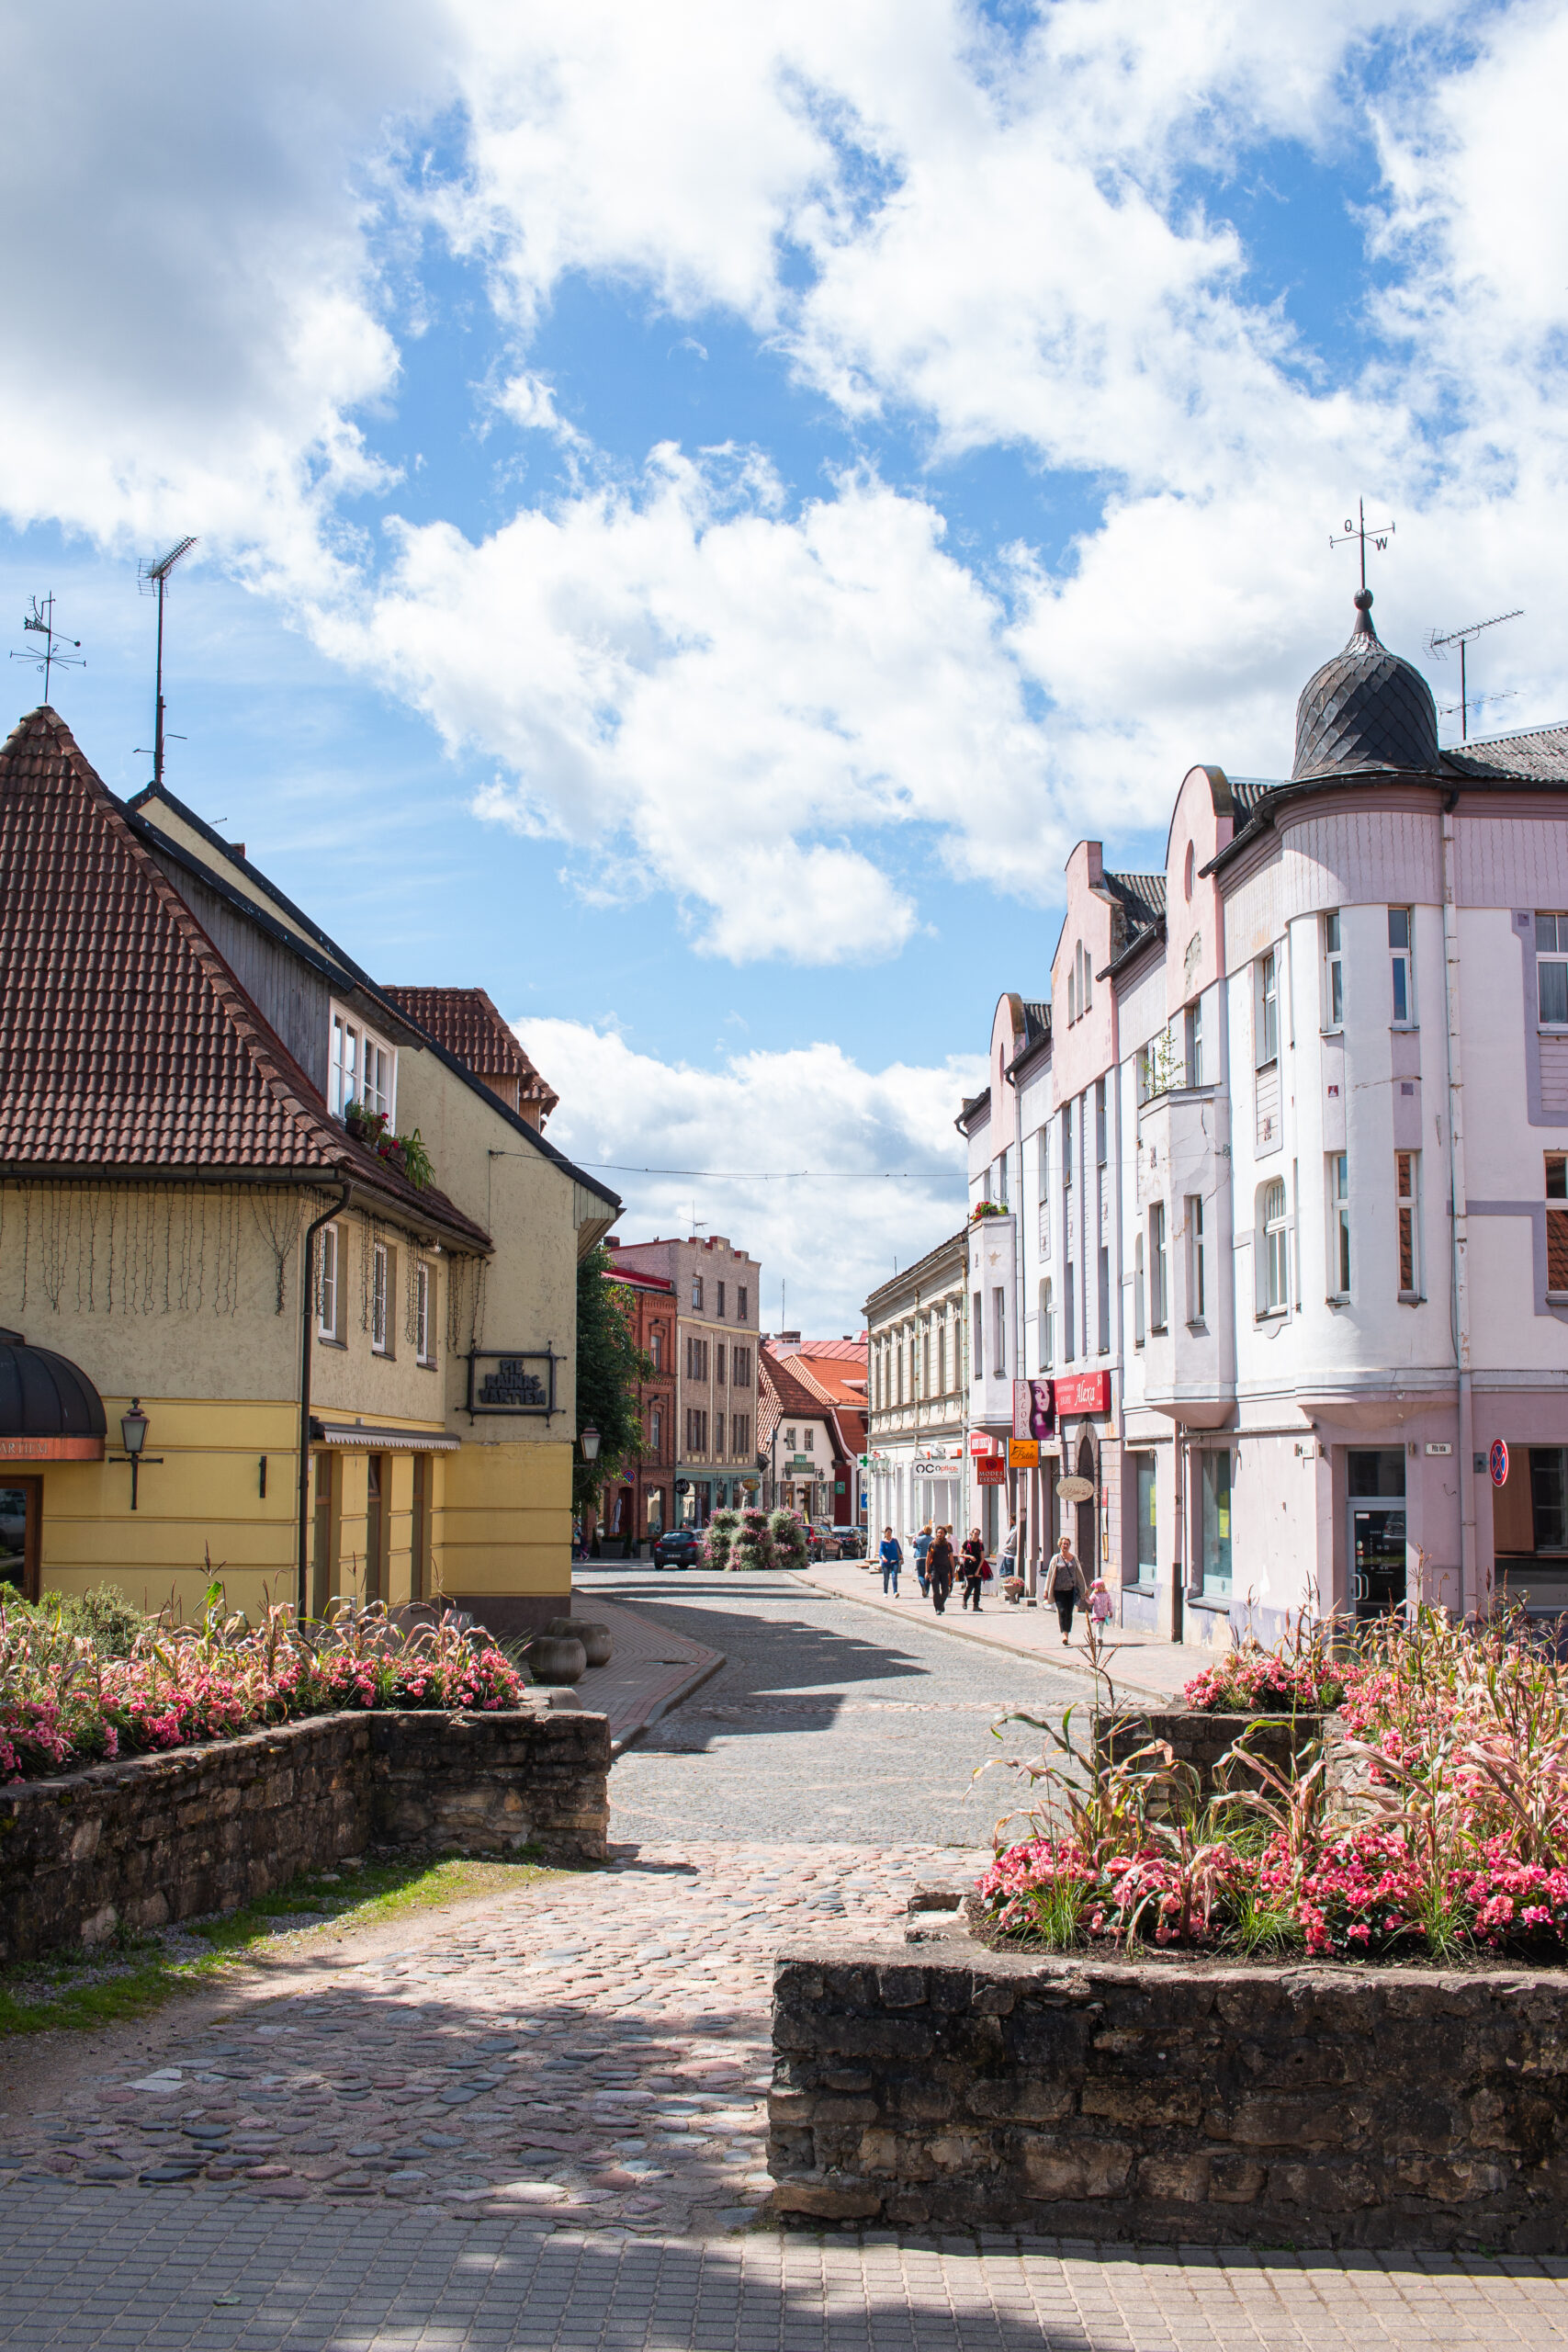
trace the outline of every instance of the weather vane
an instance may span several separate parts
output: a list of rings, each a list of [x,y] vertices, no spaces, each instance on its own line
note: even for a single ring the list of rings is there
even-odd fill
[[[80,653],[80,640],[69,639],[53,626],[54,595],[51,590],[41,601],[36,596],[30,599],[30,609],[23,623],[24,632],[37,635],[43,639],[41,648],[33,647],[12,652],[9,658],[31,663],[44,678],[44,704],[49,702],[51,670],[55,667],[85,666],[85,657]]]
[[[1347,518],[1342,535],[1330,534],[1330,548],[1352,542],[1359,542],[1360,585],[1363,592],[1367,588],[1366,559],[1369,537],[1378,551],[1386,551],[1389,537],[1394,534],[1395,526],[1392,520],[1388,525],[1368,527],[1365,523],[1364,501],[1359,499],[1357,519]]]

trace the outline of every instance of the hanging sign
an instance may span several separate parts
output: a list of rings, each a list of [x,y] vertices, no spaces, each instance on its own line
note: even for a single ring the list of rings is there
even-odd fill
[[[1055,1491],[1063,1501],[1073,1504],[1092,1501],[1096,1491],[1093,1480],[1073,1474],[1056,1480]]]
[[[968,1450],[972,1457],[982,1458],[994,1454],[1000,1456],[1000,1446],[998,1442],[984,1430],[975,1429],[968,1433]]]
[[[1052,1436],[1055,1426],[1052,1381],[1045,1379],[1015,1379],[1012,1385],[1012,1437],[1018,1440],[1039,1440]]]
[[[1493,1441],[1489,1453],[1489,1466],[1492,1482],[1495,1487],[1501,1488],[1507,1481],[1509,1467],[1509,1457],[1507,1445],[1502,1439]]]
[[[977,1484],[982,1487],[1004,1485],[1006,1476],[1006,1464],[1000,1453],[976,1459],[974,1466]]]
[[[1040,1448],[1038,1440],[1015,1438],[1009,1441],[1008,1456],[1009,1468],[1016,1469],[1033,1469],[1039,1466]]]
[[[1111,1412],[1111,1375],[1108,1371],[1057,1376],[1052,1385],[1055,1414],[1059,1419],[1074,1417],[1099,1417]]]

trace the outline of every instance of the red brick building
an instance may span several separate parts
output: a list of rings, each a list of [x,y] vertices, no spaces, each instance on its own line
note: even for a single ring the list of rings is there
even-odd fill
[[[638,1400],[645,1451],[640,1461],[626,1465],[602,1495],[601,1539],[613,1555],[633,1556],[637,1547],[674,1523],[673,1490],[676,1453],[676,1295],[673,1282],[622,1263],[605,1276],[622,1297],[638,1350],[651,1361],[652,1375],[639,1386]]]

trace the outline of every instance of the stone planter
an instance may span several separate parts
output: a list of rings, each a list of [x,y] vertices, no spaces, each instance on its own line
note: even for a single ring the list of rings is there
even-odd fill
[[[89,1768],[70,1776],[0,1786],[0,1961],[12,1965],[62,1945],[105,1940],[122,1925],[136,1931],[204,1913],[230,1909],[375,1843],[500,1851],[536,1843],[552,1861],[592,1863],[606,1857],[610,1736],[605,1715],[545,1704],[536,1709],[458,1715],[434,1711],[346,1712],[259,1730],[239,1737]]]
[[[536,1682],[547,1686],[574,1684],[587,1669],[588,1660],[583,1644],[574,1637],[554,1634],[547,1630],[533,1639],[527,1653],[527,1663]]]
[[[919,1946],[792,1947],[776,1962],[771,2154],[775,2208],[786,2220],[927,2228],[1019,2227],[1085,2240],[1485,2249],[1537,2254],[1568,2252],[1568,1973],[1505,1969],[1481,1973],[1314,1964],[1274,1966],[993,1954],[952,1935]]]
[[[1319,1713],[1242,1714],[1175,1708],[1165,1710],[1128,1709],[1095,1715],[1095,1749],[1103,1763],[1120,1762],[1153,1742],[1168,1743],[1177,1762],[1194,1769],[1203,1795],[1217,1793],[1216,1767],[1246,1734],[1251,1748],[1284,1778],[1293,1778],[1300,1757],[1338,1732],[1338,1717]],[[1229,1775],[1231,1786],[1260,1785],[1259,1778],[1238,1767]]]

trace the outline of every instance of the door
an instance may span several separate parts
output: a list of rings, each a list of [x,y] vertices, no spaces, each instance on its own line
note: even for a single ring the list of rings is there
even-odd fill
[[[0,1582],[14,1587],[27,1600],[35,1601],[39,1598],[40,1558],[41,1477],[20,1477],[0,1470]]]
[[[1404,1606],[1406,1592],[1405,1511],[1403,1503],[1393,1506],[1360,1501],[1352,1501],[1350,1540],[1354,1601],[1358,1622],[1372,1619]]]
[[[1093,1448],[1088,1437],[1080,1439],[1077,1460],[1077,1476],[1089,1481],[1096,1490],[1089,1498],[1076,1505],[1075,1549],[1086,1578],[1091,1582],[1100,1575],[1098,1557],[1098,1475]]]

